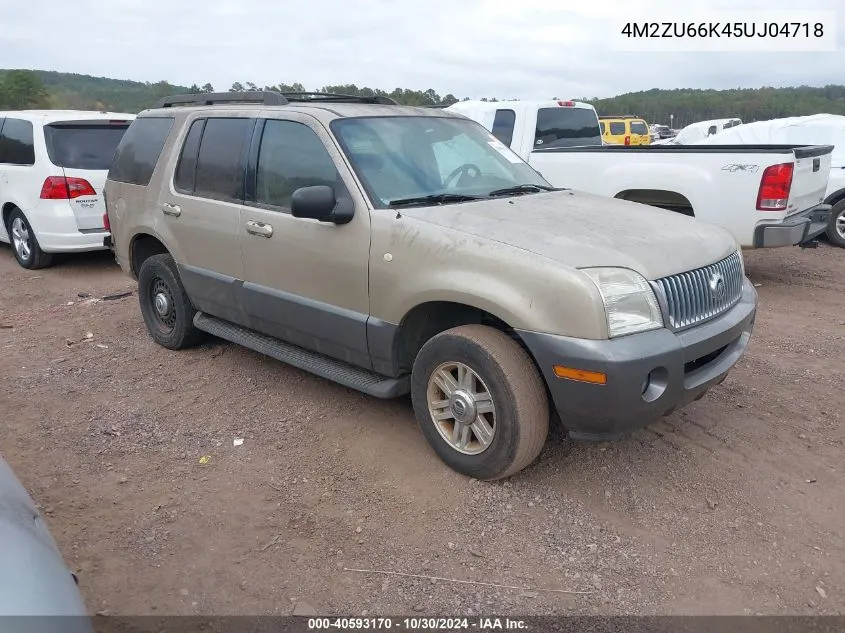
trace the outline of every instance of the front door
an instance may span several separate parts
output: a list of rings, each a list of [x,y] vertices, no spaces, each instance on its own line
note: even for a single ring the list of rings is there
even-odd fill
[[[370,368],[366,330],[369,311],[368,275],[370,220],[368,209],[364,206],[345,165],[335,162],[326,146],[335,148],[333,139],[317,120],[306,114],[284,113],[285,119],[271,118],[258,121],[250,154],[246,189],[247,200],[241,209],[239,233],[244,270],[243,297],[250,327],[290,342],[363,367]],[[356,201],[356,213],[349,223],[340,225],[293,217],[290,213],[291,196],[297,188],[314,185],[332,185],[338,199],[345,198]]]

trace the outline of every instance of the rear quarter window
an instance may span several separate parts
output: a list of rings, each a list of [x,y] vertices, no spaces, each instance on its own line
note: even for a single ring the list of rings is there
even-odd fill
[[[34,135],[32,122],[14,118],[6,118],[0,131],[0,164],[25,165],[35,165]]]
[[[626,135],[626,127],[624,122],[620,121],[618,122],[613,122],[609,123],[610,135]]]
[[[143,186],[148,185],[174,122],[173,117],[142,117],[135,120],[126,131],[118,145],[115,157],[111,164],[108,174],[108,180]]]

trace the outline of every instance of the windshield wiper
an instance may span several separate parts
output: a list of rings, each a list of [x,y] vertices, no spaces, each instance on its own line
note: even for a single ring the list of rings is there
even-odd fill
[[[443,193],[424,196],[406,198],[391,200],[388,204],[389,207],[395,207],[419,204],[440,204],[462,202],[481,199],[483,196],[449,193]]]
[[[542,191],[560,191],[564,189],[558,188],[543,185],[533,184],[522,184],[511,187],[493,190],[487,196],[492,197],[507,195],[514,195],[524,193],[534,193]]]

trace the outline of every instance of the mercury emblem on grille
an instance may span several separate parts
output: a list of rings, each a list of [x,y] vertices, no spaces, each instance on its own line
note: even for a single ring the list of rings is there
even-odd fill
[[[722,274],[718,272],[714,272],[710,277],[709,284],[711,295],[716,301],[720,301],[724,299],[726,290],[724,280]]]

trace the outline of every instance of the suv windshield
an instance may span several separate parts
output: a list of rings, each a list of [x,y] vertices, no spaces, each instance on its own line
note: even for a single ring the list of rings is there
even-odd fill
[[[45,139],[50,160],[55,166],[71,169],[96,170],[105,170],[109,169],[117,147],[130,124],[129,120],[113,123],[56,123],[45,126]]]
[[[499,190],[522,187],[513,195],[552,188],[537,172],[480,125],[471,120],[441,117],[399,116],[397,117],[347,118],[334,120],[330,126],[376,207],[385,208],[398,201],[428,197],[435,203],[458,202],[499,193]]]
[[[539,109],[537,115],[537,124],[534,149],[598,145],[602,144],[600,127],[597,115],[592,108],[567,107],[551,107]],[[613,130],[611,123],[611,133],[616,134]]]

